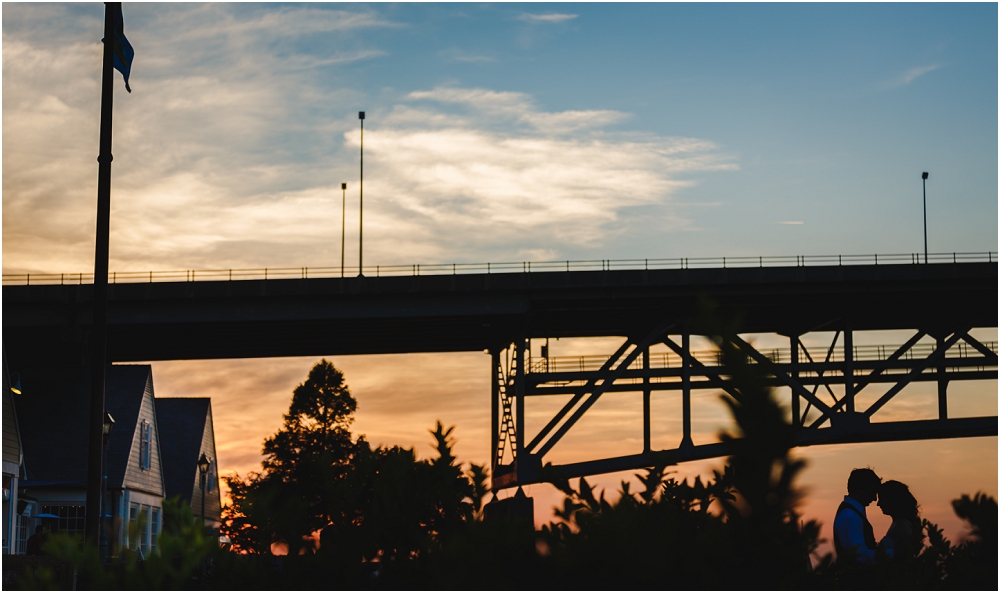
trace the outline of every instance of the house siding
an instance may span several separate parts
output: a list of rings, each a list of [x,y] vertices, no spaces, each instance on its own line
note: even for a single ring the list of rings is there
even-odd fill
[[[209,405],[203,432],[199,459],[202,452],[210,459],[215,462],[215,474],[216,478],[213,491],[208,490],[210,484],[206,483],[205,502],[205,518],[218,521],[221,515],[221,496],[219,484],[219,470],[214,438],[214,429],[211,406]],[[194,483],[194,491],[191,497],[191,508],[196,516],[200,516],[202,495],[199,471],[196,465],[194,470],[195,474]]]
[[[157,427],[151,374],[147,381],[138,417],[135,424],[131,448],[124,480],[124,487],[162,497],[164,493],[160,460],[159,437]],[[150,438],[150,469],[142,469],[140,464],[141,442],[141,426],[143,420],[151,424],[152,428]]]

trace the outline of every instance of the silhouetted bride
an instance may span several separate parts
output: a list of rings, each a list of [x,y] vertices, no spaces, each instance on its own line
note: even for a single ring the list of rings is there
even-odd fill
[[[883,482],[878,493],[878,505],[884,514],[892,518],[892,522],[884,537],[879,543],[879,548],[885,550],[890,559],[897,560],[915,557],[922,548],[923,536],[918,503],[905,484],[893,480]]]

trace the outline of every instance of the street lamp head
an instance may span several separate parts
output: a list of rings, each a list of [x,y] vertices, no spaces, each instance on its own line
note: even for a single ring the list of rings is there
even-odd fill
[[[203,477],[208,471],[210,466],[210,462],[203,451],[197,464],[200,473]]]
[[[346,190],[347,189],[347,185],[346,183],[342,183],[341,186],[342,190]]]
[[[365,113],[364,111],[360,111],[359,114],[359,118],[360,120],[364,120],[365,118]]]
[[[10,389],[14,394],[18,395],[22,394],[21,389],[19,374],[15,373],[10,377],[13,379]]]
[[[103,423],[103,434],[105,439],[109,437],[112,431],[115,422],[114,418],[106,411]]]
[[[922,179],[924,180],[928,179],[928,172],[923,172],[922,175]]]

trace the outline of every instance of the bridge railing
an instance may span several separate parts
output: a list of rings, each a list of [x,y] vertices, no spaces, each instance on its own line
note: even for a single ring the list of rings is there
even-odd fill
[[[563,260],[559,261],[388,265],[353,266],[277,268],[208,269],[132,272],[110,272],[108,280],[112,283],[222,281],[356,277],[362,270],[365,277],[402,276],[585,271],[776,267],[907,264],[977,262],[997,262],[997,251],[983,252],[958,252],[929,254],[926,258],[920,253],[894,254],[846,255],[747,256],[727,257],[581,260]],[[1,281],[6,285],[57,284],[93,284],[93,273],[4,273]]]
[[[607,355],[581,355],[540,358],[531,358],[527,368],[529,374],[599,371],[611,356]],[[886,361],[901,345],[854,345],[853,350],[853,360],[857,362],[872,361]],[[650,353],[650,369],[680,368],[682,364],[681,357],[673,352]],[[937,346],[932,343],[918,343],[907,350],[899,359],[904,361],[925,359],[933,353]],[[698,350],[691,352],[692,357],[706,366],[722,366],[721,353],[717,350]],[[945,358],[966,358],[978,356],[978,351],[965,342],[958,342],[945,352]],[[772,362],[778,364],[789,364],[791,360],[791,348],[773,348],[758,350]],[[836,363],[844,361],[843,348],[835,348],[827,360],[825,351],[813,356],[813,363]],[[629,365],[629,370],[643,370],[642,358],[638,358]],[[985,341],[981,343],[994,353],[997,353],[997,341]],[[799,349],[799,363],[803,365],[811,364],[804,351]],[[752,358],[747,357],[746,362],[750,364],[757,364]]]

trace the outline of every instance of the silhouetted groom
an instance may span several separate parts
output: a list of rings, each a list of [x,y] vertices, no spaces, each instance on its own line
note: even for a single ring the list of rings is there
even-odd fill
[[[848,492],[837,511],[833,525],[835,549],[839,558],[851,558],[864,563],[873,563],[877,544],[872,527],[866,516],[866,507],[876,500],[882,479],[869,468],[853,469],[849,477],[847,486]]]

